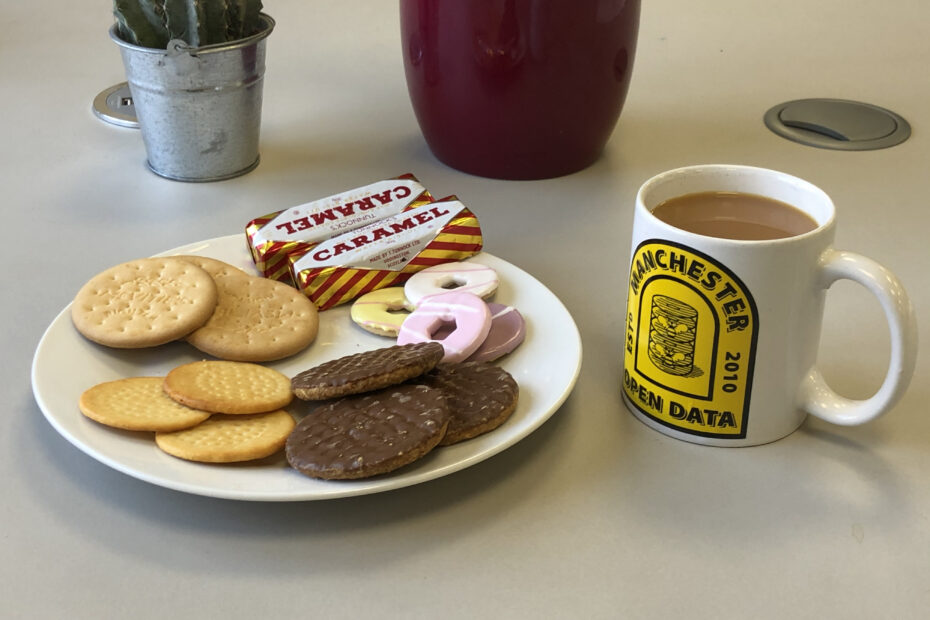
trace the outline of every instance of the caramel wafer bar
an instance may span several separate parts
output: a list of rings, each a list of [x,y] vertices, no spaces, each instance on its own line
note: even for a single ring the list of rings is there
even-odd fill
[[[477,217],[459,200],[450,197],[443,200],[408,209],[400,213],[322,242],[307,251],[289,253],[291,271],[298,288],[322,310],[347,302],[374,290],[402,284],[413,274],[428,267],[472,257],[482,249],[483,238]]]
[[[321,241],[398,213],[406,209],[431,202],[432,198],[429,193],[411,173],[384,180],[294,207],[262,216],[249,222],[245,230],[251,255],[258,270],[266,277],[294,285],[286,256],[293,251],[305,252]]]

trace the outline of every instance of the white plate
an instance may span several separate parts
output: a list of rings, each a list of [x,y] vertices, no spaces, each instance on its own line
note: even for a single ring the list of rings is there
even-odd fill
[[[434,450],[424,458],[391,474],[360,481],[325,481],[308,478],[289,468],[282,454],[253,464],[219,465],[198,464],[177,459],[159,451],[149,433],[124,432],[99,425],[83,416],[77,406],[80,393],[98,383],[129,376],[162,375],[178,365],[204,357],[187,343],[173,343],[152,349],[128,350],[109,349],[87,341],[72,327],[69,305],[51,323],[37,347],[32,366],[33,393],[46,418],[63,437],[90,456],[115,469],[142,480],[179,491],[208,496],[242,500],[267,501],[315,500],[367,494],[405,487],[444,476],[476,464],[508,448],[541,426],[567,398],[580,372],[581,346],[578,330],[569,312],[552,292],[526,272],[485,252],[474,259],[497,270],[502,283],[493,300],[517,307],[527,320],[527,336],[522,346],[499,362],[515,377],[521,389],[517,411],[500,429],[465,442]],[[300,354],[271,365],[290,377],[318,363],[344,355],[390,345],[391,340],[367,333],[349,320],[348,304],[320,313],[320,331],[314,344]],[[181,247],[164,254],[200,254],[219,259],[255,273],[242,235],[231,235]]]

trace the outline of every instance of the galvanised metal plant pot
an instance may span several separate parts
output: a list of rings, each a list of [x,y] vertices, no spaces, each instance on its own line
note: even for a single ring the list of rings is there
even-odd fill
[[[116,24],[110,30],[110,36],[120,47],[126,75],[146,149],[148,165],[153,172],[167,178],[184,181],[213,181],[231,178],[247,173],[258,165],[263,80],[265,68],[265,41],[276,24],[270,16],[261,13],[262,29],[254,35],[229,43],[192,47],[179,40],[170,41],[166,50],[135,46],[121,39]]]

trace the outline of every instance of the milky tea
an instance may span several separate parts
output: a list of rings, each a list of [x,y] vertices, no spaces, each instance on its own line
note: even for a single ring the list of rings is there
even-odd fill
[[[775,199],[754,194],[736,192],[708,191],[682,195],[662,202],[652,212],[655,217],[679,229],[706,236],[739,240],[771,240],[797,236],[815,230],[818,225],[814,219],[802,211],[788,204]]]

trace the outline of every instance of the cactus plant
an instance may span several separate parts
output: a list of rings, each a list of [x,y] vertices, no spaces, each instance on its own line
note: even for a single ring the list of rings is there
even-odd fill
[[[127,42],[144,47],[165,49],[170,40],[179,39],[193,47],[229,42],[248,37],[262,29],[259,14],[262,8],[262,0],[112,0],[120,37]]]

